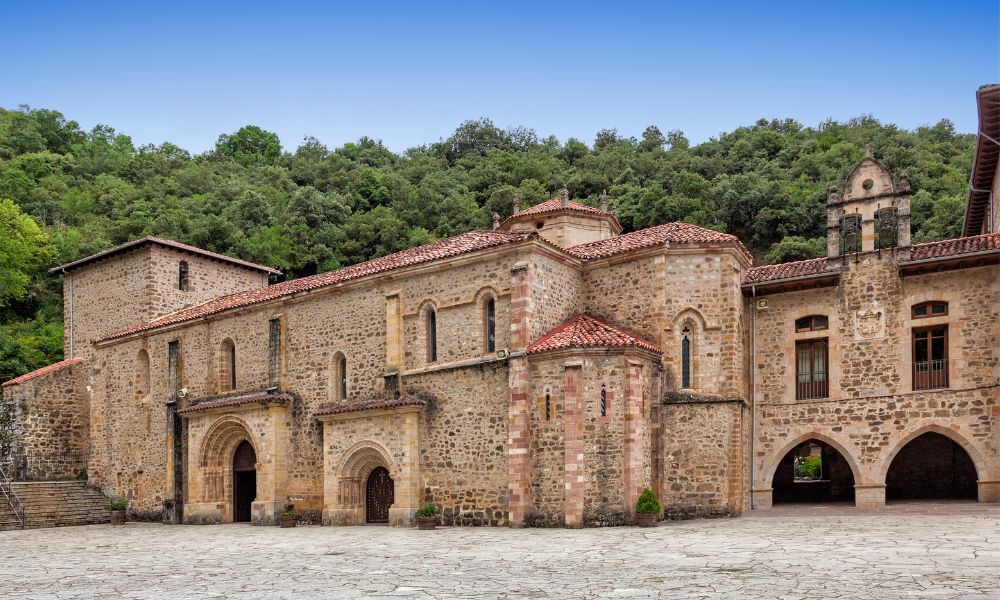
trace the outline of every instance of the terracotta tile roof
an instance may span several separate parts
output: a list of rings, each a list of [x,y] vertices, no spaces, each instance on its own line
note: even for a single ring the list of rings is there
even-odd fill
[[[826,257],[813,259],[755,267],[748,270],[744,278],[744,285],[816,275],[835,272],[828,267]]]
[[[956,256],[975,253],[995,251],[1000,251],[1000,232],[994,232],[980,235],[950,239],[913,245],[911,249],[909,261],[915,261]]]
[[[257,403],[264,403],[285,404],[291,402],[292,398],[289,394],[281,393],[269,393],[265,391],[254,392],[203,399],[196,402],[183,409],[179,410],[177,414],[186,414],[220,408],[228,408]]]
[[[171,240],[152,236],[147,236],[114,247],[96,254],[50,269],[49,272],[58,272],[64,270],[70,270],[109,256],[125,251],[137,248],[146,244],[156,244],[227,262],[251,269],[274,275],[280,275],[281,271],[272,268],[185,244]]]
[[[686,244],[733,244],[748,260],[752,260],[750,253],[736,236],[716,231],[688,223],[672,222],[621,235],[604,240],[574,246],[566,250],[571,254],[585,260],[608,257],[633,250],[661,245],[665,243]]]
[[[507,218],[501,225],[502,227],[511,221],[516,220],[522,217],[552,213],[564,210],[574,212],[605,216],[612,220],[618,227],[620,232],[620,225],[617,219],[613,213],[573,201],[567,201],[567,205],[563,207],[561,198],[553,198],[518,212]]]
[[[586,314],[578,314],[548,332],[528,346],[527,350],[528,354],[571,348],[606,347],[615,348],[634,347],[661,354],[660,348],[653,344]]]
[[[374,400],[353,402],[335,405],[322,408],[314,413],[315,417],[355,412],[383,409],[407,406],[424,406],[427,401],[410,396],[402,396],[394,400]]]
[[[1000,252],[1000,231],[976,236],[955,238],[912,245],[909,258],[903,264],[919,261],[952,257],[985,252]],[[826,257],[806,260],[755,267],[748,270],[744,278],[744,285],[802,277],[827,274],[837,272],[828,266]]]
[[[79,359],[67,359],[37,369],[0,384],[0,387],[6,387],[21,384],[32,379],[58,371],[71,365],[77,364],[83,362]]]
[[[107,335],[96,341],[104,341],[163,326],[197,319],[231,309],[265,302],[295,293],[314,289],[392,270],[420,264],[521,241],[527,238],[529,234],[477,231],[468,233],[427,244],[336,270],[217,298],[202,304],[175,312],[149,322],[140,324]]]

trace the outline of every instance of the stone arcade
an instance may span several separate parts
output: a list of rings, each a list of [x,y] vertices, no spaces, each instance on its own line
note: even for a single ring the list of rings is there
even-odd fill
[[[441,505],[445,524],[512,526],[601,526],[633,523],[635,499],[646,484],[658,491],[668,518],[733,515],[785,501],[844,500],[873,509],[897,498],[960,497],[1000,503],[1000,267],[997,157],[999,86],[979,90],[981,127],[963,238],[911,245],[906,175],[891,173],[870,153],[828,197],[828,257],[757,268],[737,237],[675,222],[625,234],[604,198],[599,208],[569,201],[568,193],[523,211],[519,205],[490,231],[476,231],[331,272],[268,286],[275,270],[167,240],[147,237],[52,270],[64,278],[67,359],[2,384],[14,453],[1,459],[26,466],[30,478],[85,477],[108,494],[128,496],[133,516],[177,523],[272,522],[289,503],[307,520],[336,526],[381,522],[408,526],[424,500]],[[822,466],[803,475],[805,463]]]

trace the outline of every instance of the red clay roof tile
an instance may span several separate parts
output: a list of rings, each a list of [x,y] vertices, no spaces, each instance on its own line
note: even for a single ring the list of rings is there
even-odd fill
[[[574,246],[566,250],[571,254],[585,260],[590,260],[607,257],[633,250],[661,245],[665,243],[688,244],[731,244],[751,262],[753,257],[736,236],[716,231],[688,223],[671,222],[603,240]]]
[[[1000,250],[1000,232],[994,232],[980,235],[950,239],[913,245],[911,249],[909,261],[915,261]]]
[[[822,274],[833,271],[829,269],[826,257],[813,259],[755,267],[748,270],[744,278],[744,284],[754,284],[769,281],[788,279]]]
[[[548,332],[527,347],[528,354],[571,348],[605,347],[614,348],[623,348],[634,347],[661,354],[660,348],[649,342],[586,314],[578,314]]]
[[[336,270],[217,298],[196,306],[177,311],[152,321],[140,324],[109,334],[96,341],[104,341],[163,326],[193,320],[235,308],[261,303],[288,295],[384,272],[521,241],[527,238],[529,234],[477,231],[419,246]]]
[[[516,218],[526,216],[543,214],[565,210],[605,216],[613,220],[617,224],[617,219],[613,213],[573,201],[567,201],[567,205],[564,207],[560,198],[553,198],[518,212],[505,220],[502,225]]]
[[[269,393],[265,391],[254,392],[220,397],[199,401],[190,405],[183,409],[176,411],[180,414],[186,414],[220,408],[229,408],[248,404],[259,403],[270,403],[285,404],[291,402],[292,398],[289,394],[281,393]]]
[[[1000,231],[974,236],[956,238],[912,245],[910,252],[910,257],[903,264],[919,261],[981,253],[1000,251]],[[837,272],[829,267],[826,257],[806,260],[755,267],[748,270],[744,278],[744,285],[761,283],[801,277],[818,276]]]
[[[427,401],[410,396],[402,396],[394,400],[374,400],[353,402],[325,407],[320,409],[314,413],[315,417],[346,413],[399,407],[406,406],[423,406]]]
[[[0,387],[6,387],[21,384],[32,379],[58,371],[71,365],[77,364],[83,362],[79,359],[67,359],[40,368],[0,384]]]

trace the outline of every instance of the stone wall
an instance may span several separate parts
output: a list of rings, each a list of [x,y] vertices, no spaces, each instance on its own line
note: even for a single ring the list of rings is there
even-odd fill
[[[6,419],[6,443],[9,459],[3,466],[10,469],[11,476],[25,475],[30,480],[65,479],[85,476],[87,471],[88,443],[88,396],[85,389],[86,379],[85,366],[81,363],[74,363],[22,383],[3,388],[3,407]],[[21,471],[26,463],[26,472]]]
[[[461,418],[470,428],[469,443],[484,444],[486,439],[472,440],[487,430],[498,436],[466,459],[469,473],[501,472],[507,467],[495,453],[506,439],[506,424],[495,421],[507,411],[503,364],[457,375],[433,375],[435,369],[461,367],[464,361],[486,361],[482,338],[483,298],[492,293],[496,299],[498,349],[510,343],[510,271],[518,255],[503,252],[471,257],[442,268],[328,289],[288,302],[252,307],[223,317],[189,323],[99,345],[94,366],[94,414],[90,425],[95,438],[91,469],[92,481],[115,493],[132,496],[134,505],[152,508],[168,497],[166,409],[163,404],[172,394],[167,381],[167,344],[172,340],[180,340],[181,386],[188,391],[180,406],[223,392],[221,347],[230,339],[236,350],[237,391],[260,390],[268,385],[268,319],[283,318],[285,334],[282,385],[299,399],[289,408],[287,478],[286,492],[298,509],[319,511],[323,506],[323,425],[312,416],[322,406],[338,401],[334,357],[343,353],[348,363],[348,402],[386,397],[387,297],[398,297],[404,325],[403,394],[411,384],[440,398],[453,419],[471,409],[482,409],[484,392],[496,399],[477,418],[467,414]],[[425,362],[418,313],[429,298],[439,305],[439,361],[433,366]],[[482,496],[465,500],[459,505],[492,510],[496,522],[505,509],[497,482],[490,480],[482,485]],[[148,402],[137,394],[140,349],[147,351],[152,375]],[[447,442],[431,428],[434,449],[426,458],[436,464],[446,452]],[[462,481],[436,493],[453,500],[472,484]],[[467,393],[477,381],[495,391],[478,390],[474,397]],[[455,378],[472,378],[452,388]],[[497,463],[486,468],[486,460]]]
[[[941,431],[965,448],[979,469],[980,499],[1000,498],[1000,454],[995,426],[998,409],[998,338],[1000,279],[995,265],[900,278],[893,253],[871,253],[847,261],[838,286],[768,295],[768,308],[757,312],[757,355],[756,396],[759,404],[755,464],[758,504],[766,506],[770,501],[770,482],[777,464],[792,447],[811,438],[830,444],[845,456],[854,471],[859,506],[880,506],[884,501],[885,472],[894,456],[905,443],[923,431]],[[913,390],[911,328],[926,325],[948,325],[948,388],[938,390]],[[795,343],[798,339],[826,338],[829,344],[829,398],[814,400],[795,400]],[[911,306],[931,299],[948,302],[948,315],[921,319],[910,318]],[[829,329],[795,334],[794,320],[812,314],[829,317]]]
[[[138,248],[75,268],[64,275],[63,288],[64,308],[67,324],[64,355],[88,360],[93,351],[91,342],[99,337],[220,296],[265,286],[268,282],[266,274],[229,263],[153,244],[147,244]],[[178,290],[178,267],[181,260],[188,262],[189,286],[187,291]],[[70,352],[71,339],[74,348]]]
[[[737,516],[744,511],[747,489],[745,478],[745,427],[749,419],[749,411],[741,399],[709,396],[686,393],[669,393],[662,407],[662,439],[660,445],[662,471],[659,475],[659,494],[667,518],[687,518]]]
[[[594,349],[534,356],[530,359],[531,397],[530,473],[531,509],[525,523],[531,526],[614,526],[631,522],[635,500],[644,485],[648,485],[651,475],[649,398],[659,390],[656,380],[659,374],[657,362],[646,356],[634,357],[620,352]],[[601,390],[605,391],[605,414],[601,414]]]
[[[428,400],[419,440],[422,501],[432,501],[442,509],[442,522],[447,525],[506,525],[508,517],[508,464],[507,459],[508,373],[507,360],[495,360],[479,365],[408,376],[403,379],[406,392]]]

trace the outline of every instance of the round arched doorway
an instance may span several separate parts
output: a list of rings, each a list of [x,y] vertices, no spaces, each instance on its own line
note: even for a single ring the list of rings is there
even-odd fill
[[[366,518],[366,523],[389,523],[389,509],[394,501],[394,483],[390,476],[389,472],[385,467],[379,466],[372,470],[367,479],[365,496]]]
[[[251,514],[252,504],[257,495],[256,484],[256,455],[253,447],[248,441],[244,440],[236,448],[233,459],[233,522],[251,522]]]
[[[913,439],[897,453],[889,467],[886,476],[886,501],[900,500],[959,499],[977,499],[978,488],[976,467],[965,449],[947,436],[934,432],[926,432]]]
[[[796,446],[785,455],[775,470],[772,486],[773,492],[773,503],[811,503],[838,502],[853,503],[855,481],[851,466],[838,450],[825,442],[815,439],[810,439]]]

